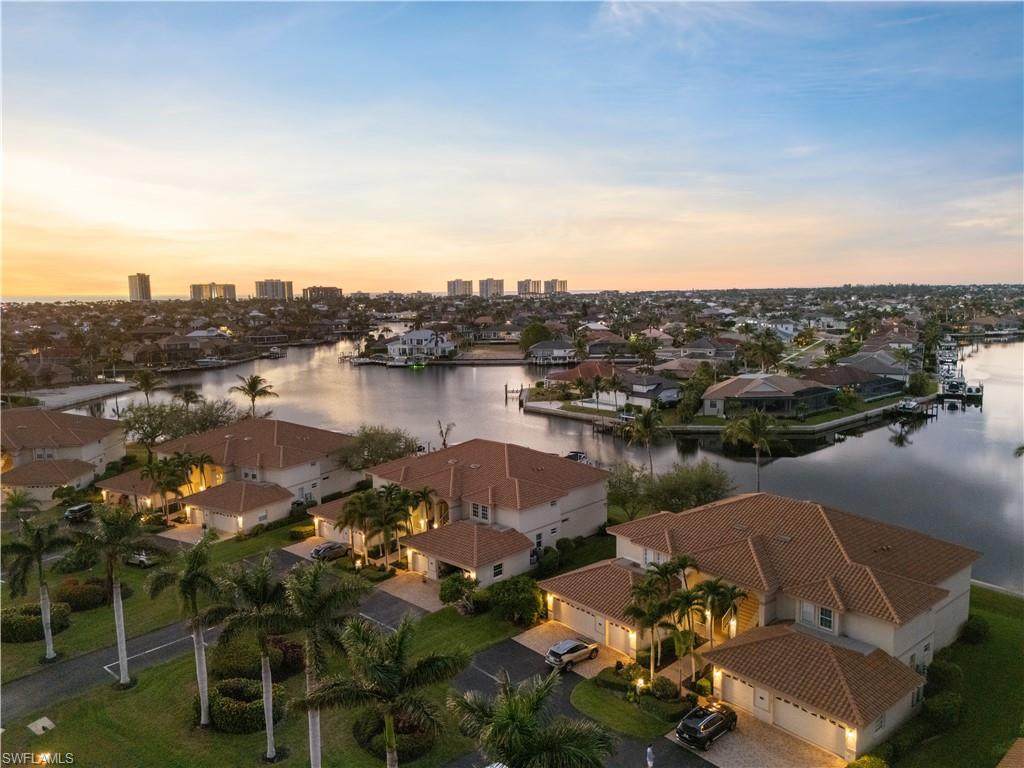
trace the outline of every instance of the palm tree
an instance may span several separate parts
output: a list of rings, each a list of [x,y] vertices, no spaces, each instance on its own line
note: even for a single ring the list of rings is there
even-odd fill
[[[366,535],[372,537],[380,536],[382,540],[382,545],[385,568],[389,567],[389,551],[392,538],[408,532],[407,520],[408,514],[407,505],[403,505],[403,499],[396,495],[393,499],[389,499],[384,488],[380,491],[381,503],[373,506],[366,522],[367,526]]]
[[[626,426],[625,433],[629,444],[640,444],[646,447],[649,461],[650,477],[654,479],[652,444],[658,436],[668,433],[662,423],[663,419],[659,410],[652,406],[647,408],[632,422]]]
[[[355,552],[354,541],[354,535],[356,530],[360,531],[362,535],[364,561],[369,562],[367,529],[369,524],[369,520],[374,516],[376,507],[381,504],[381,497],[373,490],[367,490],[353,494],[343,508],[340,517],[333,526],[339,531],[348,528],[350,532],[350,542],[352,551]]]
[[[286,605],[291,618],[291,629],[301,631],[303,638],[307,697],[315,690],[326,665],[328,648],[340,646],[339,628],[347,618],[347,611],[356,606],[361,598],[369,591],[370,585],[362,578],[349,574],[332,577],[326,574],[324,562],[293,569],[284,581]],[[320,710],[312,706],[307,712],[310,760],[310,768],[321,768]]]
[[[684,589],[688,589],[688,579],[686,573],[687,569],[697,569],[698,565],[695,559],[685,554],[680,554],[672,558],[670,562],[676,570],[683,585]]]
[[[696,637],[693,631],[689,629],[681,629],[677,624],[663,621],[660,626],[667,631],[673,642],[676,658],[680,660],[689,655],[691,663],[691,679],[696,678],[696,661],[695,657]],[[682,673],[680,665],[678,685],[682,688]]]
[[[181,478],[184,483],[188,486],[189,494],[194,493],[191,475],[191,470],[194,463],[193,455],[189,452],[175,451],[170,459],[173,463],[175,471]]]
[[[704,608],[703,598],[700,592],[695,589],[685,589],[674,592],[668,599],[668,609],[673,612],[676,626],[685,623],[692,639],[694,633],[693,624],[693,614],[695,610],[700,610]],[[691,677],[696,675],[696,660],[691,656]]]
[[[652,682],[655,675],[656,654],[658,643],[657,628],[667,612],[666,606],[661,595],[661,588],[655,580],[650,578],[646,578],[632,586],[630,594],[630,603],[624,608],[624,615],[635,623],[642,639],[645,632],[649,631],[651,635],[650,662],[650,678]]]
[[[230,612],[224,622],[220,641],[228,642],[243,633],[254,633],[260,650],[263,702],[266,737],[265,759],[269,762],[277,759],[274,737],[273,697],[273,685],[269,654],[270,647],[269,638],[273,635],[283,634],[294,630],[291,618],[285,604],[285,593],[282,583],[275,577],[272,562],[266,555],[258,567],[249,570],[237,565],[230,573],[221,588],[229,597]]]
[[[433,502],[434,490],[429,487],[425,486],[419,490],[412,492],[409,497],[410,505],[415,508],[423,507],[425,520],[433,511],[434,507]],[[438,522],[435,518],[433,521],[436,526]]]
[[[452,430],[457,425],[453,422],[449,422],[444,426],[440,420],[437,421],[442,450],[448,448],[448,438]]]
[[[266,379],[257,374],[253,374],[247,377],[240,375],[235,376],[240,380],[241,384],[230,387],[228,391],[240,394],[249,399],[251,403],[250,411],[252,418],[256,417],[256,400],[267,397],[279,397],[278,393],[273,391],[273,385],[269,384]]]
[[[196,668],[196,673],[200,702],[200,726],[209,726],[210,720],[205,644],[203,636],[205,628],[219,619],[223,612],[216,603],[204,611],[199,604],[201,596],[216,602],[220,595],[220,587],[216,579],[210,559],[210,548],[218,535],[211,529],[193,546],[180,552],[175,559],[173,564],[154,573],[146,580],[147,593],[152,600],[169,587],[176,587],[182,612],[186,619],[186,624],[192,635]]]
[[[714,646],[714,620],[725,614],[722,607],[725,597],[724,591],[726,586],[719,577],[703,581],[695,588],[700,596],[704,609],[708,629],[709,639],[712,649]]]
[[[624,381],[620,375],[616,373],[613,366],[612,374],[606,380],[608,390],[613,394],[615,410],[618,411],[617,402],[617,398],[619,391],[624,384]]]
[[[142,529],[141,516],[124,507],[101,509],[92,531],[79,531],[74,533],[74,539],[79,549],[96,555],[103,564],[107,592],[113,605],[118,652],[119,684],[124,687],[131,684],[128,668],[124,616],[121,592],[120,573],[126,558],[146,544],[147,538]]]
[[[747,592],[736,586],[731,584],[724,584],[719,591],[717,602],[718,610],[722,613],[719,617],[724,623],[725,617],[735,618],[738,614],[739,606],[747,596]]]
[[[599,403],[600,393],[608,391],[606,380],[599,375],[595,375],[592,380],[591,387],[595,402],[595,407],[599,407]]]
[[[9,515],[19,519],[26,519],[40,512],[40,502],[27,490],[20,488],[13,488],[3,496],[3,508]]]
[[[892,355],[895,360],[902,365],[905,381],[909,374],[909,366],[913,361],[915,356],[911,349],[904,347],[899,347],[892,352]]]
[[[413,724],[421,730],[435,732],[441,728],[441,714],[437,706],[422,693],[423,689],[450,679],[469,663],[469,655],[461,649],[446,652],[436,651],[414,660],[410,657],[415,625],[406,617],[391,634],[363,618],[354,618],[347,623],[341,633],[340,640],[348,661],[348,672],[325,679],[304,701],[308,708],[369,706],[377,711],[383,720],[387,768],[398,768],[396,720]]]
[[[206,468],[215,463],[214,457],[207,453],[200,453],[191,455],[191,465],[189,471],[193,466],[196,470],[199,478],[200,486],[200,490],[205,490],[206,484]]]
[[[609,730],[591,720],[554,717],[548,711],[550,698],[561,683],[560,675],[554,670],[545,679],[538,676],[514,685],[506,671],[498,674],[498,694],[491,698],[477,691],[470,691],[460,696],[448,696],[448,710],[458,717],[462,732],[474,739],[481,754],[490,763],[511,766],[528,766],[532,768],[602,768],[615,750],[615,740]]]
[[[154,462],[143,466],[140,472],[142,478],[151,480],[155,488],[160,494],[162,508],[166,522],[169,522],[168,494],[176,496],[180,495],[179,487],[185,482],[184,472],[180,464],[172,458],[162,458]]]
[[[186,388],[174,395],[174,398],[183,404],[187,413],[192,405],[198,404],[200,402],[204,399],[202,395],[192,388]]]
[[[729,420],[722,432],[723,441],[733,445],[741,443],[749,445],[753,448],[755,456],[756,491],[760,492],[760,457],[762,453],[770,454],[770,440],[777,427],[776,418],[758,409],[750,411],[743,415]]]
[[[649,563],[647,567],[647,577],[659,587],[662,599],[667,599],[673,590],[673,581],[677,576],[679,572],[679,568],[677,564],[671,560],[666,561]]]
[[[57,657],[53,644],[49,595],[43,563],[46,556],[71,545],[72,541],[69,537],[62,535],[56,522],[35,526],[29,520],[21,518],[19,522],[19,535],[13,540],[5,541],[0,548],[0,554],[5,565],[9,564],[6,573],[12,598],[26,594],[29,576],[34,565],[39,584],[40,610],[44,634],[45,652],[45,659],[52,660]]]
[[[1014,451],[1014,456],[1019,458],[1024,456],[1024,443],[1016,447]]]
[[[589,355],[589,346],[586,329],[582,327],[574,334],[573,343],[577,362],[582,363]]]
[[[164,379],[148,369],[141,369],[135,373],[131,380],[135,387],[144,394],[147,406],[150,405],[150,394],[165,383]]]

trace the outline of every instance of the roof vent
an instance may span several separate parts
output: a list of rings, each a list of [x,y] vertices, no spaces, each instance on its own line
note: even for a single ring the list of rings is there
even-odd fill
[[[879,552],[889,552],[894,548],[888,544],[883,544],[876,547],[874,551]]]
[[[448,465],[453,465],[458,463],[458,459],[452,458],[447,461]]]
[[[779,534],[775,536],[776,540],[783,543],[788,543],[792,541],[793,537],[788,534]]]
[[[745,530],[749,529],[749,525],[745,523],[741,522],[736,522],[733,527],[737,530]]]
[[[474,463],[469,465],[471,469],[479,469],[481,465],[477,463]]]

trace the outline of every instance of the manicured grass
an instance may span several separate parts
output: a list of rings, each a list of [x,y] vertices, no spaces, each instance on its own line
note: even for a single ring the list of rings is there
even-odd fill
[[[575,547],[567,554],[561,556],[559,566],[551,575],[561,574],[599,561],[615,557],[616,547],[615,536],[599,533],[587,538],[581,546]]]
[[[122,582],[132,587],[135,593],[124,602],[127,638],[137,636],[180,620],[177,600],[173,590],[167,590],[153,601],[146,596],[144,586],[146,578],[153,569],[141,570],[126,566],[122,571]],[[87,611],[72,613],[71,626],[55,637],[55,648],[68,659],[105,647],[114,645],[116,641],[112,607],[102,607]],[[289,527],[282,527],[246,540],[230,540],[218,543],[212,548],[211,559],[218,564],[225,564],[289,544]],[[0,669],[0,682],[8,682],[41,669],[42,642],[34,643],[5,643],[2,648],[2,665]],[[48,573],[47,579],[51,592],[66,578],[103,577],[103,568],[98,565],[88,570],[71,574]],[[4,595],[4,604],[38,603],[38,582],[32,577],[25,595],[13,600]]]
[[[1024,600],[980,587],[971,587],[971,612],[984,617],[990,623],[991,637],[981,645],[957,643],[952,647],[951,660],[962,667],[964,674],[964,709],[961,723],[956,727],[925,743],[896,763],[896,768],[930,768],[941,765],[947,768],[990,768],[998,763],[1002,755],[1020,731],[1024,717],[1024,609]]]
[[[414,653],[420,654],[435,650],[443,650],[458,645],[471,653],[475,653],[489,646],[520,633],[523,629],[488,612],[470,616],[462,616],[454,607],[449,606],[426,616],[417,623],[417,629],[413,640]]]
[[[578,684],[571,693],[570,701],[577,710],[603,725],[619,733],[642,739],[654,739],[662,736],[670,730],[672,726],[643,711],[636,705],[626,701],[619,695],[609,690],[599,687],[594,679],[587,679]]]
[[[193,660],[190,653],[177,660],[142,673],[137,687],[121,693],[105,685],[82,697],[48,708],[46,715],[56,723],[56,730],[35,738],[26,726],[38,713],[10,725],[4,735],[4,751],[69,752],[75,755],[75,763],[93,768],[216,768],[260,765],[266,738],[262,732],[244,735],[223,734],[193,727],[191,718],[195,685]],[[355,711],[334,708],[321,713],[323,765],[338,768],[378,768],[384,763],[362,750],[352,738],[351,727]],[[299,709],[291,706],[283,721],[275,727],[276,744],[289,750],[288,757],[277,764],[297,768],[308,765],[307,719]],[[415,768],[439,768],[472,748],[450,722],[431,753],[414,762],[403,764]],[[303,677],[300,673],[284,682],[290,699],[303,694]],[[440,705],[446,694],[445,686],[430,690],[430,697]]]

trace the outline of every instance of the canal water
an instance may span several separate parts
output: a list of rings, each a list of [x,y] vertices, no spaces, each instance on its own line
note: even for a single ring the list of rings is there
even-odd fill
[[[966,379],[985,384],[984,406],[945,410],[913,430],[882,422],[871,428],[780,445],[762,465],[762,490],[823,503],[969,545],[984,553],[973,572],[978,579],[1019,591],[1024,590],[1024,459],[1013,457],[1014,448],[1024,441],[1024,343],[983,345],[965,358]],[[479,437],[518,443],[549,452],[585,451],[599,465],[607,466],[626,459],[646,464],[646,453],[608,435],[593,435],[589,424],[520,412],[515,395],[505,400],[505,387],[516,388],[543,376],[541,369],[523,366],[433,367],[417,370],[339,364],[338,355],[352,349],[344,342],[331,346],[290,348],[286,359],[256,361],[218,370],[176,375],[169,381],[175,386],[193,386],[208,398],[224,396],[238,376],[257,372],[273,384],[280,398],[263,400],[257,407],[271,408],[276,417],[334,430],[353,431],[362,423],[404,427],[428,447],[439,446],[438,422],[453,424],[451,443]],[[729,471],[740,492],[754,489],[753,458],[723,448],[716,438],[664,440],[653,450],[656,471],[707,457]],[[92,410],[113,413],[113,397]],[[119,396],[120,407],[141,396]]]

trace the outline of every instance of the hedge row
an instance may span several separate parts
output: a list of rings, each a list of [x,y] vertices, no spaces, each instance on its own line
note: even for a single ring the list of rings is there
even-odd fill
[[[651,695],[645,694],[639,697],[639,707],[643,710],[666,722],[676,723],[696,705],[697,697],[691,693],[685,697],[671,701],[663,701]]]
[[[353,721],[352,732],[355,741],[368,753],[381,760],[385,760],[386,754],[383,717],[375,709],[367,708],[360,712]],[[396,729],[397,754],[400,764],[414,760],[426,754],[434,747],[435,735],[428,732],[415,732],[397,722]]]
[[[110,604],[104,578],[92,577],[83,580],[72,577],[63,580],[53,591],[53,597],[56,601],[67,603],[73,612],[90,610]],[[130,598],[133,593],[132,587],[125,583],[121,583],[121,594],[122,600]]]
[[[44,636],[41,607],[37,604],[31,604],[7,608],[0,612],[0,640],[4,643],[22,643],[42,640]],[[71,608],[67,603],[54,601],[51,605],[51,628],[54,635],[69,627]]]
[[[240,678],[231,678],[219,681],[210,686],[209,695],[211,726],[219,732],[243,734],[265,730],[262,684],[258,681]],[[273,684],[272,689],[273,713],[274,722],[280,721],[285,712],[285,691],[283,685]],[[198,694],[194,701],[194,710],[198,721],[199,703]]]
[[[627,692],[633,686],[628,678],[622,675],[613,667],[607,667],[599,671],[595,678],[595,682],[599,687],[623,693]]]
[[[261,660],[260,651],[255,641],[250,638],[241,638],[229,643],[217,643],[209,653],[209,669],[212,676],[218,678],[240,678],[256,680],[261,679]],[[303,651],[301,643],[283,638],[275,638],[270,639],[269,655],[271,670],[274,675],[289,675],[304,668]]]

